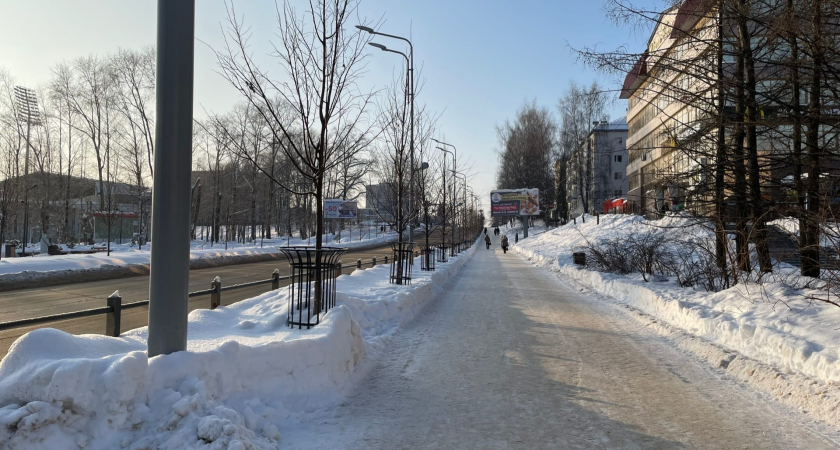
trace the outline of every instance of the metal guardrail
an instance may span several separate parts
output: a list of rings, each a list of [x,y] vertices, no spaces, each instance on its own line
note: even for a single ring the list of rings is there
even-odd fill
[[[107,305],[103,307],[50,315],[4,322],[0,322],[0,331],[27,326],[53,322],[70,319],[106,314],[106,326],[105,335],[115,337],[120,335],[121,310],[145,306],[149,306],[149,300],[144,300],[123,304],[117,290],[106,299]],[[280,281],[288,280],[291,276],[281,276],[278,268],[274,270],[271,278],[227,286],[223,286],[218,276],[211,283],[211,288],[188,293],[188,298],[192,298],[210,295],[210,310],[222,305],[221,296],[222,292],[252,287],[267,284],[272,284],[271,290],[279,289]],[[362,269],[366,266],[377,266],[377,258],[373,257],[370,261],[357,260],[355,266],[342,266],[349,268]],[[388,264],[390,259],[386,255],[380,264]]]

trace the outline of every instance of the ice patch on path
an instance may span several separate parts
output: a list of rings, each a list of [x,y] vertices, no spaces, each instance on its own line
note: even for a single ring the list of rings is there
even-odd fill
[[[390,336],[434,298],[442,283],[470,258],[476,247],[438,266],[435,272],[421,272],[417,261],[411,285],[398,286],[388,283],[389,268],[385,265],[338,278],[339,306],[328,313],[320,325],[309,330],[290,330],[286,325],[287,292],[286,288],[211,311],[201,309],[190,313],[188,351],[148,359],[145,353],[147,328],[130,331],[119,338],[90,335],[75,336],[53,329],[36,330],[18,339],[0,364],[0,449],[270,449],[277,448],[289,423],[324,414],[341,403],[360,375],[358,369],[364,360],[381,352]]]

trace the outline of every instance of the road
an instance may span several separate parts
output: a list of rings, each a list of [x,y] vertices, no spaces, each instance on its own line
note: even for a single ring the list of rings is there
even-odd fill
[[[105,306],[105,298],[118,289],[124,303],[148,299],[149,276],[139,276],[127,278],[0,292],[0,321],[11,321]],[[189,288],[190,292],[207,289],[216,275],[221,278],[223,286],[270,278],[273,271],[279,268],[282,275],[288,275],[288,266],[285,259],[281,260],[190,270]],[[47,326],[75,334],[102,334],[105,330],[105,315],[65,320],[52,323],[0,331],[0,359],[5,355],[13,342],[28,331]],[[357,259],[367,261],[374,257],[381,261],[386,256],[390,257],[390,247],[386,245],[371,249],[350,251],[341,258],[345,265],[354,264]],[[122,332],[147,325],[148,307],[141,307],[122,311]],[[228,304],[252,297],[270,290],[270,285],[261,285],[222,293],[222,304]],[[210,303],[209,295],[189,300],[189,310],[208,308]],[[343,273],[351,273],[355,267],[346,267]],[[431,242],[437,242],[439,238],[433,238]]]
[[[282,431],[284,448],[307,449],[812,449],[837,448],[836,433],[820,434],[796,413],[724,378],[704,363],[684,353],[603,300],[588,297],[544,270],[535,268],[515,254],[502,254],[496,241],[489,252],[482,247],[432,305],[410,325],[395,336],[379,360],[375,361],[356,390],[334,414],[309,424]]]

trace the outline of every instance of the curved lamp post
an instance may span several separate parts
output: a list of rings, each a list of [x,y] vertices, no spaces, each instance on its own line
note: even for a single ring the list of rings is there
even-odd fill
[[[376,31],[369,27],[357,24],[356,28],[367,33],[401,40],[409,44],[410,51],[407,58],[408,66],[410,105],[410,167],[415,168],[414,155],[414,102],[415,98],[413,70],[413,43],[408,39],[400,36],[383,33]],[[413,192],[414,182],[413,173],[409,181],[412,188],[409,196],[410,210],[414,212]],[[368,43],[381,50],[401,54],[406,57],[404,53],[388,49],[383,45],[380,44]],[[410,235],[409,242],[414,243],[414,222],[412,219],[409,225]]]

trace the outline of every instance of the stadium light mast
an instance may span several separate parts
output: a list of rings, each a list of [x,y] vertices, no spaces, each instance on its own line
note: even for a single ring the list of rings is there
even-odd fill
[[[16,103],[18,111],[18,121],[26,123],[26,143],[24,177],[24,183],[28,183],[29,165],[29,157],[31,144],[30,139],[32,125],[40,126],[40,119],[37,101],[36,91],[17,85],[14,89]],[[29,226],[28,219],[29,204],[28,203],[29,189],[25,189],[24,198],[24,216],[23,247],[21,251],[21,256],[26,256],[26,248],[28,241],[28,230]]]

